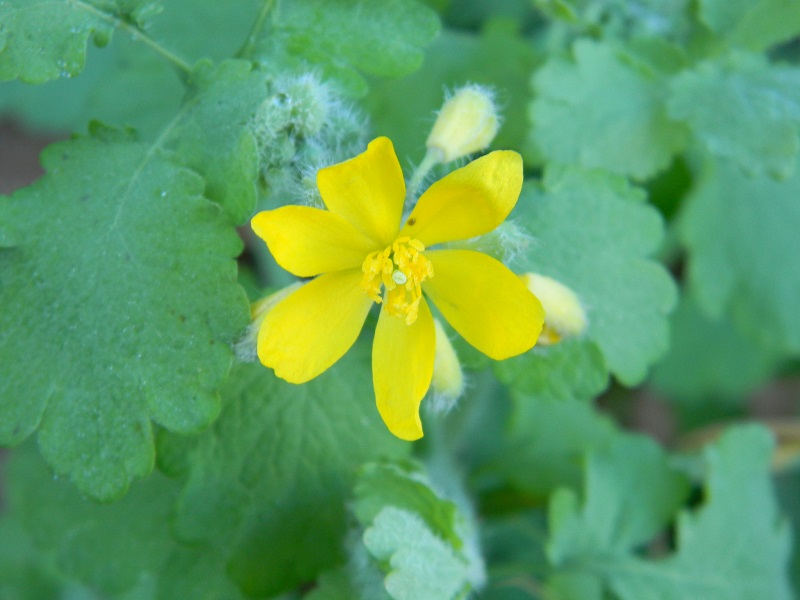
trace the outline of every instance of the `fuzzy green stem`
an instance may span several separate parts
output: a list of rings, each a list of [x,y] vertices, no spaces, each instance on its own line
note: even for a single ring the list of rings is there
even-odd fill
[[[263,4],[244,45],[236,55],[241,58],[251,58],[260,33],[264,26],[267,17],[274,6],[276,0],[264,0]]]
[[[433,167],[442,162],[442,154],[440,150],[433,148],[429,148],[421,163],[416,168],[409,182],[407,193],[407,200],[411,201],[415,199],[424,180],[430,172]]]
[[[137,26],[118,17],[104,12],[80,0],[73,0],[75,6],[92,14],[116,28],[124,30],[130,34],[134,40],[142,42],[164,58],[185,74],[189,74],[193,68],[188,63],[162,46],[145,33]]]

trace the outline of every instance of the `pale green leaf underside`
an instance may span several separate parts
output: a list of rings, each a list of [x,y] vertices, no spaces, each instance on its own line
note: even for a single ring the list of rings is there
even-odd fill
[[[461,592],[469,589],[469,564],[444,541],[432,533],[416,513],[387,505],[377,515],[371,525],[364,533],[363,541],[371,555],[380,563],[388,565],[388,571],[384,583],[387,592],[393,600],[417,600],[421,599],[452,600]]]
[[[642,381],[648,368],[667,348],[667,313],[673,308],[676,298],[675,286],[665,268],[648,258],[662,237],[662,222],[658,213],[651,207],[641,202],[642,195],[620,178],[598,172],[590,173],[572,169],[549,169],[541,188],[530,186],[525,189],[514,213],[535,238],[518,272],[532,271],[552,277],[571,288],[580,299],[588,318],[586,337],[598,345],[611,372],[626,384],[632,385]]]
[[[800,353],[800,313],[797,309],[797,300],[800,296],[800,269],[798,235],[800,228],[800,166],[796,165],[790,178],[778,181],[766,175],[749,176],[729,160],[708,161],[686,206],[681,223],[681,235],[689,253],[689,276],[690,290],[703,309],[711,315],[731,314],[743,330],[762,344],[787,352]]]
[[[220,410],[217,390],[226,377],[232,357],[229,345],[248,323],[247,301],[237,283],[234,257],[241,249],[240,241],[217,205],[201,197],[203,182],[195,173],[173,166],[155,148],[105,137],[75,139],[50,146],[41,157],[48,175],[9,198],[0,199],[0,220],[13,223],[15,246],[0,251],[0,357],[5,369],[0,385],[0,443],[13,446],[39,428],[39,445],[56,473],[68,475],[84,493],[107,500],[122,494],[131,480],[150,472],[154,455],[151,420],[173,431],[194,432],[212,421]]]
[[[420,471],[414,468],[392,464],[369,463],[360,469],[354,491],[356,502],[354,506],[355,515],[363,525],[368,525],[387,504],[413,512],[423,519],[428,529],[458,550],[462,543],[456,531],[456,507],[453,503],[438,497],[432,490]]]
[[[62,77],[70,77],[79,74],[85,64],[86,48],[89,37],[96,34],[106,39],[111,35],[113,20],[95,7],[90,0],[5,0],[0,3],[0,81],[19,79],[27,83],[41,83]]]
[[[668,109],[672,118],[687,122],[693,132],[713,154],[737,161],[743,169],[754,173],[764,172],[784,178],[792,172],[799,146],[797,129],[800,124],[800,69],[771,66],[759,57],[748,55],[733,55],[723,62],[707,62],[681,74],[671,82]]]
[[[440,27],[435,12],[416,0],[285,0],[277,3],[271,25],[262,37],[259,53],[267,64],[274,63],[276,55],[291,63],[305,62],[323,69],[323,73],[338,80],[350,94],[361,95],[366,91],[366,83],[360,72],[373,75],[398,77],[412,72],[421,65],[423,57],[422,46],[431,40]]]
[[[173,436],[167,436],[161,450],[166,461],[171,454],[188,452],[188,479],[178,504],[176,530],[180,537],[192,543],[225,547],[228,572],[247,595],[273,595],[314,579],[318,572],[343,559],[342,537],[347,527],[345,500],[350,493],[357,469],[364,461],[405,456],[411,447],[393,437],[383,426],[374,404],[367,347],[358,343],[342,360],[318,378],[304,385],[293,385],[279,380],[261,364],[237,366],[223,395],[227,400],[226,408],[212,429],[192,442],[189,450]],[[309,552],[309,540],[313,540],[314,552]]]
[[[659,75],[635,66],[630,59],[624,59],[611,45],[581,39],[573,45],[574,60],[551,59],[534,76],[535,99],[531,105],[532,142],[547,160],[557,163],[578,165],[587,168],[601,168],[638,179],[650,177],[668,165],[674,153],[684,146],[686,135],[682,126],[669,120],[663,104],[666,82]]]

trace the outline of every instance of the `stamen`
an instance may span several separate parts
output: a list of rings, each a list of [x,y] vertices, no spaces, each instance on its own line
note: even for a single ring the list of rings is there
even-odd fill
[[[389,314],[403,318],[409,326],[416,321],[422,296],[421,283],[433,277],[433,266],[422,253],[426,247],[418,240],[403,236],[394,241],[392,245],[381,252],[369,254],[362,265],[363,276],[361,285],[370,298],[379,303],[385,300],[385,307]],[[380,297],[381,283],[385,288],[384,299]]]

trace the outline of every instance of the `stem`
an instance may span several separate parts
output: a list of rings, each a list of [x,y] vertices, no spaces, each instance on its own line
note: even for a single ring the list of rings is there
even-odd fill
[[[73,0],[74,4],[78,7],[94,15],[118,29],[126,30],[135,40],[140,40],[185,74],[189,74],[193,68],[188,63],[159,44],[138,27],[116,16],[105,13],[93,6],[85,3],[81,0]]]
[[[250,58],[254,50],[258,38],[268,15],[274,6],[276,0],[264,0],[263,4],[244,45],[236,55],[241,58]]]
[[[441,162],[441,151],[437,149],[429,149],[422,161],[417,167],[412,176],[407,191],[407,201],[411,201],[416,197],[420,187],[425,178],[433,167]]]

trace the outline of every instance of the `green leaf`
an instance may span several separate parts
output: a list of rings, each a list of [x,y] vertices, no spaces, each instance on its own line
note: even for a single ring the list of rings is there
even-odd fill
[[[665,268],[647,258],[662,238],[662,218],[653,208],[641,202],[643,195],[620,178],[599,172],[592,173],[560,168],[546,171],[543,185],[526,187],[514,213],[537,241],[527,250],[517,272],[530,271],[549,276],[564,284],[576,293],[586,311],[588,322],[586,337],[595,342],[600,349],[611,372],[627,385],[636,384],[644,378],[647,369],[667,348],[667,313],[673,308],[676,298],[675,286]]]
[[[416,513],[393,506],[386,506],[377,515],[371,525],[364,533],[364,543],[371,555],[381,563],[385,564],[387,573],[384,583],[387,591],[393,600],[416,600],[422,598],[434,600],[451,600],[465,597],[470,587],[470,564],[448,544],[430,531],[423,520]]]
[[[60,132],[82,129],[91,118],[119,126],[133,126],[145,139],[155,139],[175,115],[186,92],[184,84],[174,66],[142,41],[141,36],[118,35],[113,43],[104,49],[88,48],[86,66],[80,77],[52,81],[46,86],[29,86],[14,81],[0,87],[0,112],[13,115],[33,129]],[[255,16],[260,2],[256,0],[240,0],[235,3],[221,3],[216,0],[169,0],[160,12],[147,18],[142,26],[154,41],[191,64],[202,59],[222,60],[234,55],[243,42]]]
[[[735,164],[722,160],[708,160],[701,172],[695,189],[688,199],[682,216],[680,234],[689,252],[688,271],[690,291],[703,309],[714,318],[729,313],[746,334],[764,346],[774,346],[779,352],[800,353],[800,314],[796,309],[796,301],[800,294],[800,262],[789,258],[797,256],[797,232],[800,228],[800,204],[796,201],[800,190],[800,168],[796,167],[790,178],[778,182],[767,175],[748,176]]]
[[[397,77],[411,73],[421,65],[423,57],[421,47],[431,40],[438,30],[438,17],[434,11],[414,0],[291,0],[279,2],[275,9],[271,26],[262,36],[257,53],[265,64],[284,63],[294,70],[299,70],[305,63],[308,69],[321,68],[326,76],[336,78],[351,95],[363,95],[368,87],[360,72],[372,75]]]
[[[88,39],[92,35],[104,45],[110,37],[113,30],[113,17],[101,11],[89,0],[4,0],[0,5],[0,81],[19,79],[27,83],[35,84],[62,77],[71,77],[80,73],[84,66]]]
[[[764,50],[775,44],[789,40],[800,33],[800,5],[794,0],[699,0],[699,16],[714,32],[727,39],[732,43],[756,51]]]
[[[574,490],[562,487],[552,496],[549,508],[550,536],[547,548],[549,558],[556,565],[571,564],[597,556],[607,557],[627,554],[631,549],[647,542],[662,530],[685,500],[689,490],[688,482],[683,475],[671,469],[665,454],[655,442],[645,437],[627,435],[618,437],[612,445],[603,450],[590,453],[585,466],[584,500],[581,505]]]
[[[264,0],[238,0],[234,2],[220,2],[216,0],[166,0],[162,9],[147,19],[144,25],[147,33],[172,52],[183,57],[191,64],[203,59],[219,61],[233,57],[245,42],[249,29],[256,19],[260,7],[264,4]]]
[[[709,319],[691,298],[684,296],[672,317],[671,326],[671,346],[665,357],[654,368],[651,382],[656,389],[665,394],[680,408],[683,415],[692,419],[694,425],[706,424],[714,418],[729,414],[744,403],[746,395],[767,381],[776,369],[779,360],[775,352],[755,345],[738,331],[730,319]]]
[[[680,515],[677,528],[678,550],[673,556],[661,561],[651,562],[631,557],[626,561],[593,567],[603,572],[615,593],[623,600],[684,600],[688,598],[702,598],[706,600],[752,600],[761,599],[788,600],[793,597],[787,578],[786,570],[791,548],[790,532],[786,523],[780,520],[769,475],[769,465],[774,445],[770,434],[760,426],[751,425],[730,430],[715,444],[706,450],[705,458],[709,473],[705,491],[706,503],[694,513],[686,512]]]
[[[533,0],[534,5],[549,18],[566,22],[574,27],[579,27],[581,32],[595,32],[601,28],[605,36],[616,36],[630,41],[657,37],[684,40],[691,26],[689,15],[690,2],[686,0],[640,0],[634,3],[615,0]]]
[[[638,179],[646,179],[666,167],[674,154],[684,146],[686,135],[684,127],[670,120],[663,105],[667,82],[664,74],[634,61],[609,44],[581,39],[574,44],[572,61],[553,57],[535,74],[534,83],[536,97],[531,106],[532,142],[548,161],[577,165],[588,168],[602,168]]]
[[[55,80],[44,86],[31,86],[18,82],[10,82],[0,86],[0,111],[22,121],[27,127],[37,131],[61,133],[68,131],[82,130],[92,118],[111,124],[135,128],[144,139],[155,139],[174,116],[181,104],[185,89],[177,71],[146,46],[123,35],[117,37],[112,45],[101,50],[89,48],[86,68],[79,77]]]
[[[744,170],[757,173],[763,171],[784,178],[791,174],[800,145],[797,128],[800,123],[800,68],[771,66],[760,56],[737,54],[729,57],[724,61],[702,63],[693,69],[680,74],[671,82],[668,108],[672,119],[687,122],[693,132],[712,154],[737,161]]]
[[[189,94],[169,132],[166,145],[174,149],[178,160],[203,175],[206,181],[205,195],[223,206],[230,215],[234,223],[240,223],[252,215],[257,197],[256,183],[259,175],[258,155],[251,122],[257,109],[267,98],[267,82],[265,73],[252,70],[252,63],[245,61],[226,61],[215,67],[203,63],[194,73]]]
[[[530,73],[537,63],[536,51],[522,36],[517,22],[497,19],[487,23],[479,35],[461,31],[443,30],[426,50],[425,62],[419,71],[401,80],[389,80],[375,81],[366,100],[371,109],[375,130],[391,138],[401,160],[420,160],[425,151],[425,143],[436,112],[444,102],[444,92],[469,83],[475,83],[489,86],[495,90],[503,118],[499,132],[492,145],[495,148],[522,148],[528,127],[527,108],[531,95],[528,83]]]
[[[306,600],[366,600],[354,584],[347,568],[340,567],[324,573],[319,577],[314,588],[302,598]],[[380,600],[373,596],[370,600]]]
[[[474,586],[481,586],[485,580],[484,565],[477,546],[476,524],[471,519],[469,506],[462,509],[434,489],[423,471],[408,464],[373,463],[365,466],[359,472],[355,487],[354,513],[364,528],[363,543],[381,571],[385,574],[384,585],[386,592],[395,600],[418,598],[442,599],[461,598]],[[463,494],[459,483],[439,481],[437,488],[447,487],[454,494]],[[354,557],[361,548],[351,548],[351,563],[359,563]],[[369,590],[361,585],[364,598],[373,598]],[[453,477],[446,468],[443,477]]]
[[[58,597],[63,584],[49,566],[46,557],[36,552],[30,539],[16,515],[3,514],[0,518],[0,597],[4,600],[35,600]]]
[[[175,545],[169,533],[169,517],[179,487],[162,476],[155,475],[131,487],[131,492],[118,502],[102,505],[84,499],[71,484],[55,479],[33,444],[29,443],[13,452],[9,465],[8,489],[11,512],[21,520],[38,548],[41,557],[50,552],[55,556],[55,564],[61,573],[105,594],[120,594],[135,588],[145,574],[157,572]]]
[[[499,380],[518,392],[539,398],[557,400],[589,400],[597,396],[606,388],[608,381],[608,374],[602,354],[594,343],[583,339],[566,339],[552,346],[537,346],[531,351],[516,357],[495,363],[494,370]]]
[[[602,448],[613,442],[618,433],[610,419],[597,413],[593,407],[584,401],[561,399],[539,398],[522,394],[513,394],[514,407],[509,420],[504,447],[475,470],[477,480],[485,478],[490,484],[498,479],[507,482],[515,489],[531,494],[537,500],[542,500],[557,488],[563,486],[580,488],[582,476],[580,461],[585,454],[595,448]]]
[[[425,482],[424,477],[421,472],[410,465],[405,465],[369,463],[360,469],[354,491],[356,498],[354,512],[360,522],[365,525],[371,522],[384,507],[389,505],[416,513],[424,520],[428,529],[457,549],[461,548],[462,543],[456,532],[456,505],[438,497]]]
[[[207,425],[220,412],[217,390],[226,377],[232,357],[230,345],[246,326],[248,318],[246,298],[236,281],[235,257],[242,245],[217,206],[200,196],[204,182],[192,172],[171,165],[157,148],[131,142],[96,128],[96,136],[59,143],[46,149],[41,158],[47,174],[35,184],[0,200],[0,220],[13,223],[18,239],[14,247],[0,250],[0,305],[0,359],[5,367],[0,387],[0,444],[15,445],[37,429],[42,452],[58,474],[68,475],[85,494],[108,500],[122,495],[131,480],[151,472],[154,456],[151,420],[175,431],[193,432]]]
[[[368,348],[359,343],[336,366],[306,385],[292,385],[279,380],[261,365],[243,365],[236,368],[224,393],[226,408],[211,430],[187,445],[173,435],[165,437],[160,451],[167,462],[174,453],[187,452],[188,478],[178,504],[175,528],[182,539],[198,545],[220,548],[220,568],[225,568],[244,593],[251,595],[273,595],[313,580],[319,572],[343,560],[343,539],[347,526],[345,500],[350,492],[357,469],[363,462],[407,455],[410,446],[396,439],[386,430],[375,408],[369,368]],[[313,552],[308,551],[313,540]]]

